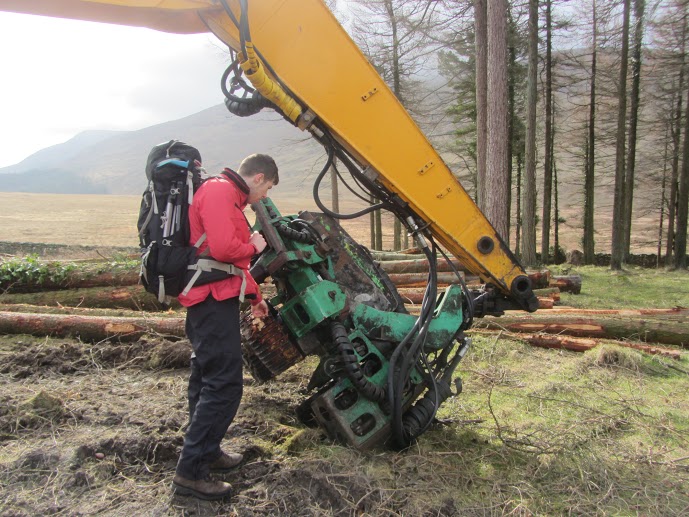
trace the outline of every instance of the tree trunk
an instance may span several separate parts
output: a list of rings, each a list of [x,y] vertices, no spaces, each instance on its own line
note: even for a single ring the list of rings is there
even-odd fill
[[[669,266],[673,264],[673,258],[675,235],[675,225],[679,170],[680,140],[681,142],[681,118],[682,110],[684,81],[687,22],[687,15],[683,17],[682,37],[682,49],[680,57],[679,75],[677,93],[677,103],[675,111],[674,120],[671,126],[673,149],[672,172],[672,177],[670,185],[670,192],[668,202],[668,227],[666,249],[665,265]]]
[[[486,206],[487,126],[487,112],[488,108],[487,87],[487,57],[488,41],[487,0],[475,0],[474,4],[475,18],[475,42],[476,64],[476,120],[477,142],[476,146],[477,204],[481,211],[485,211]]]
[[[625,176],[625,143],[627,92],[627,79],[629,36],[630,0],[623,0],[624,10],[623,18],[622,47],[621,55],[618,96],[619,100],[616,142],[616,157],[612,230],[611,270],[621,270],[624,257],[624,222]]]
[[[686,330],[689,326],[689,309],[674,314],[639,317],[588,314],[584,315],[564,314],[557,310],[525,316],[504,315],[498,318],[486,317],[475,323],[475,327],[484,328],[503,329],[513,332],[560,334],[582,337],[621,339],[641,339],[647,342],[662,343],[689,347],[689,335]]]
[[[488,3],[488,76],[487,80],[488,94],[487,130],[489,136],[486,169],[486,185],[490,186],[486,191],[486,216],[503,240],[507,240],[509,213],[507,202],[509,189],[507,168],[508,115],[507,111],[508,95],[507,66],[507,5],[505,0],[493,0]]]
[[[624,260],[627,261],[630,255],[631,234],[634,187],[638,116],[640,101],[640,82],[642,58],[643,22],[645,6],[645,0],[635,0],[634,5],[635,19],[634,48],[632,58],[632,81],[628,149],[625,179],[624,214]]]
[[[559,205],[558,182],[557,170],[554,152],[555,130],[555,122],[554,124],[555,113],[554,102],[553,104],[552,144],[551,149],[551,165],[553,173],[553,211],[554,239],[553,246],[554,250],[553,259],[556,264],[564,262],[564,258],[560,252],[559,235]]]
[[[688,263],[687,258],[687,239],[689,208],[689,91],[688,89],[685,112],[685,122],[682,167],[678,183],[677,210],[677,218],[674,253],[674,267],[678,269],[682,268],[687,268]]]
[[[381,250],[383,249],[383,245],[382,222],[382,215],[381,210],[375,210],[375,225],[376,245],[375,249]]]
[[[0,334],[28,334],[38,336],[77,337],[83,341],[96,342],[112,338],[122,341],[134,341],[147,333],[154,333],[172,337],[183,338],[185,334],[184,318],[151,318],[99,317],[68,315],[36,314],[5,312],[0,312]]]
[[[584,225],[583,242],[584,264],[590,265],[595,263],[594,214],[595,209],[594,202],[595,180],[595,109],[597,61],[597,12],[596,0],[593,0],[593,32],[591,72],[587,143],[586,148],[586,159],[584,189]]]
[[[338,213],[339,213],[339,203],[338,180],[337,171],[336,169],[337,159],[338,158],[334,157],[331,167],[331,197],[332,211]]]
[[[517,153],[517,166],[516,189],[516,227],[515,246],[514,248],[519,255],[521,251],[520,245],[521,233],[522,228],[521,223],[521,193],[522,171],[522,156],[521,151]]]
[[[664,145],[663,175],[661,185],[661,196],[659,208],[659,227],[658,232],[657,255],[656,267],[659,269],[661,267],[662,245],[663,232],[666,195],[667,170],[669,147],[669,128],[670,122],[667,120]]]
[[[552,29],[551,0],[546,0],[546,49],[545,72],[545,140],[544,163],[544,183],[543,194],[541,252],[541,260],[544,265],[550,262],[549,250],[550,251],[551,204],[552,202],[552,148],[553,144],[552,133]]]
[[[521,258],[524,266],[534,266],[537,260],[536,255],[536,126],[537,91],[538,42],[538,0],[529,0],[529,33],[527,103],[526,138],[525,147],[525,172],[523,193],[522,218],[522,247]]]
[[[0,297],[0,304],[27,304],[34,305],[103,308],[118,308],[136,310],[157,311],[166,309],[157,300],[155,296],[146,292],[142,286],[127,286],[115,288],[107,288],[101,287],[82,289],[74,289],[23,294],[5,294]],[[171,307],[180,308],[177,300],[173,298]]]
[[[369,212],[370,226],[370,249],[375,251],[376,247],[376,228],[375,221],[376,223],[375,215],[375,211]],[[371,205],[375,204],[375,198],[371,195],[370,200]]]
[[[508,116],[507,164],[507,182],[508,186],[507,197],[507,206],[508,212],[507,229],[505,237],[505,241],[509,248],[511,237],[511,218],[512,194],[513,166],[514,150],[513,146],[514,142],[515,124],[515,84],[514,71],[516,67],[516,50],[512,38],[510,38],[509,49],[508,86],[508,105],[509,109]],[[510,13],[510,27],[512,24],[511,11]]]

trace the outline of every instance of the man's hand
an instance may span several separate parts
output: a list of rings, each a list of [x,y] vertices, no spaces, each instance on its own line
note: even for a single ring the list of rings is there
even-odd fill
[[[258,232],[253,232],[248,242],[253,245],[257,249],[257,253],[261,253],[265,248],[267,244],[263,236]]]
[[[262,319],[269,314],[269,310],[268,306],[265,300],[262,301],[255,305],[251,305],[251,310],[253,317]]]

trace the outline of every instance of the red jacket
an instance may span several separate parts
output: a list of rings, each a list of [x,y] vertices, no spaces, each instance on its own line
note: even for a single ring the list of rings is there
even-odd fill
[[[243,212],[247,202],[247,194],[241,191],[237,185],[222,175],[204,182],[195,194],[189,212],[190,234],[190,245],[194,245],[205,232],[206,238],[198,250],[199,254],[209,247],[209,256],[220,262],[233,264],[245,271],[247,284],[245,293],[253,305],[258,304],[262,299],[259,287],[249,273],[250,261],[257,249],[249,242],[251,233]],[[193,287],[186,296],[181,294],[177,297],[183,306],[188,307],[204,301],[210,293],[218,301],[239,296],[242,280],[239,276],[234,275],[219,281]]]

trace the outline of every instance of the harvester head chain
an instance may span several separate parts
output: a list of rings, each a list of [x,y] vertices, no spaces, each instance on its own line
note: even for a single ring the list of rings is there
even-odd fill
[[[242,339],[243,361],[256,381],[261,382],[267,381],[304,359],[304,355],[296,345],[291,341],[286,329],[271,313],[262,319],[252,317],[250,309],[242,313],[240,321],[240,327]]]

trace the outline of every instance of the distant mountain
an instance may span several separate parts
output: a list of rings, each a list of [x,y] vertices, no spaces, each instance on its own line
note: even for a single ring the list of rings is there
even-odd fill
[[[38,151],[16,165],[0,168],[0,191],[11,192],[126,194],[140,194],[146,186],[144,167],[150,149],[156,144],[173,139],[182,140],[198,148],[203,158],[204,166],[211,172],[219,172],[225,166],[236,168],[246,155],[257,152],[267,153],[275,158],[280,170],[280,189],[282,194],[303,193],[305,177],[313,177],[313,172],[326,161],[321,146],[273,112],[262,113],[248,118],[241,118],[231,115],[222,104],[187,117],[135,131],[86,131],[63,143]]]

